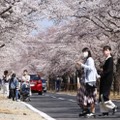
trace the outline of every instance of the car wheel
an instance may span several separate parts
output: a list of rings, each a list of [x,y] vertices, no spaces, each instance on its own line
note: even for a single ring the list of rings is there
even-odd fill
[[[38,95],[42,95],[42,91],[41,90],[38,94]]]

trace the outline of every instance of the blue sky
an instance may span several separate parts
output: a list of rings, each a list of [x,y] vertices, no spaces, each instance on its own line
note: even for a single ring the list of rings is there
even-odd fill
[[[38,27],[38,32],[37,30],[33,30],[32,33],[32,35],[34,35],[38,33],[39,31],[43,31],[52,26],[53,26],[54,22],[53,24],[53,21],[50,21],[46,19],[42,19],[44,20],[38,21],[35,23]]]
[[[44,19],[44,20],[39,23],[39,24],[43,26],[43,28],[47,28],[52,26],[53,24],[53,22],[51,21],[46,20],[48,19]]]

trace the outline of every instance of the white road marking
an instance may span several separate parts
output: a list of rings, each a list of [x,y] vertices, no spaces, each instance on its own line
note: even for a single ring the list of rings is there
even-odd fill
[[[51,117],[45,113],[41,111],[40,111],[32,106],[33,105],[28,104],[24,102],[20,102],[23,104],[33,111],[37,113],[41,116],[47,120],[57,120]]]
[[[66,100],[71,102],[76,103],[76,101],[72,99],[67,99],[60,97],[58,98],[54,96],[50,96],[53,98],[61,100]]]
[[[45,96],[49,97],[51,95],[45,94]]]
[[[50,97],[55,98],[56,98],[58,97],[52,96]]]
[[[65,95],[71,96],[77,96],[69,93],[68,93]],[[64,94],[64,95],[66,94],[62,93],[55,93],[59,95],[60,94],[60,95]]]
[[[76,101],[72,99],[68,99],[68,101],[73,102],[75,103]]]
[[[60,100],[65,100],[65,98],[57,98]]]

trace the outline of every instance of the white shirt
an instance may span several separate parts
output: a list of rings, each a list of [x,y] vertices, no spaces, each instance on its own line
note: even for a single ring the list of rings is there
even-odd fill
[[[106,60],[110,58],[111,57],[113,56],[109,55],[106,59]]]
[[[23,76],[22,77],[22,81],[27,82],[31,81],[30,80],[30,75],[25,75]]]

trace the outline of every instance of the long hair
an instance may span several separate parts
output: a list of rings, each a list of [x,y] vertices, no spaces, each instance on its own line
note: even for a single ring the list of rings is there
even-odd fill
[[[89,48],[86,47],[82,49],[82,52],[88,52],[88,57],[86,58],[92,57],[91,50],[90,52]]]

